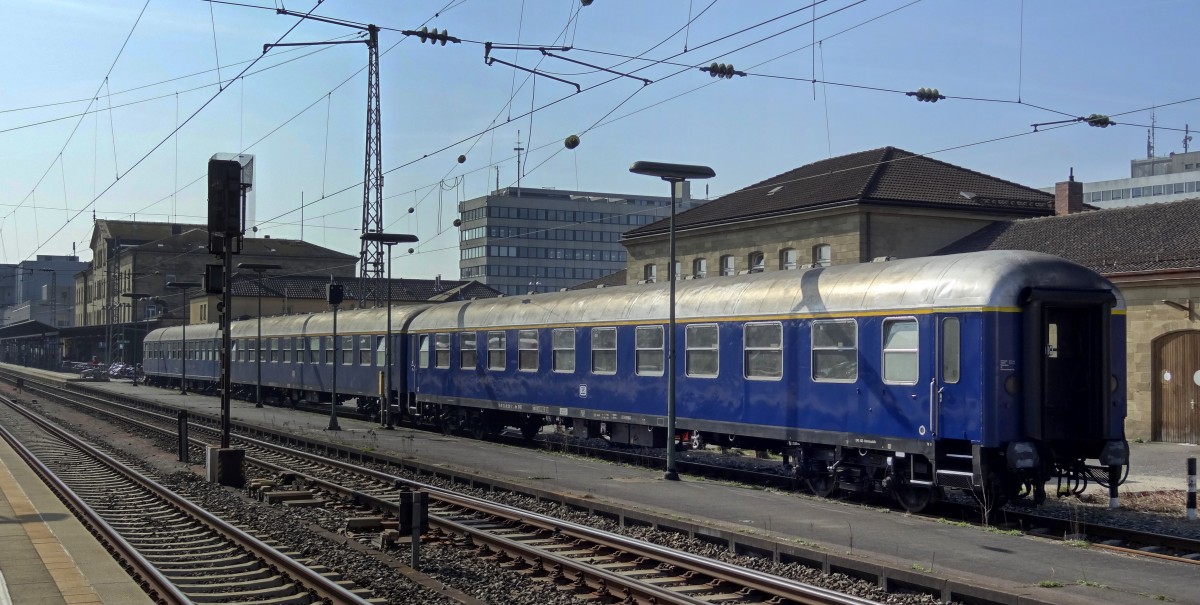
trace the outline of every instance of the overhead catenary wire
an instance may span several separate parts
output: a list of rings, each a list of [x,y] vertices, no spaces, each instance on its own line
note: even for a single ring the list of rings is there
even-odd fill
[[[116,179],[102,190],[75,215],[61,226],[45,242],[38,238],[39,242],[31,254],[35,254],[66,227],[85,210],[94,205],[96,201],[114,187],[123,176],[133,171],[155,152],[180,129],[184,127],[222,93],[223,89],[218,91],[197,109],[185,120],[144,154],[123,173],[119,173]],[[305,15],[300,18],[278,38],[277,42],[281,41],[306,19],[308,14],[318,8],[323,0],[317,0],[316,4]],[[258,62],[254,61],[245,67],[236,77],[240,77]]]

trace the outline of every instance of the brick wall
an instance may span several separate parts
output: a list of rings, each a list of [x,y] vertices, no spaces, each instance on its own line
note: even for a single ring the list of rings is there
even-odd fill
[[[1153,375],[1154,340],[1166,334],[1182,330],[1200,330],[1200,320],[1189,320],[1186,312],[1164,305],[1161,300],[1171,300],[1184,303],[1189,299],[1200,308],[1200,277],[1179,280],[1118,283],[1127,305],[1127,384],[1128,410],[1126,429],[1128,439],[1150,440],[1152,432],[1152,400],[1155,381],[1162,378]]]

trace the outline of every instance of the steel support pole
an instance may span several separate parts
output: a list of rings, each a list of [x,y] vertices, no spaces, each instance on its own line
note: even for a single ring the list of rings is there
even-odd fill
[[[184,320],[182,327],[182,357],[180,395],[187,395],[186,384],[187,341],[186,338],[186,328],[189,318],[185,311]],[[184,298],[184,307],[186,310],[187,299],[185,289]]]
[[[333,305],[332,332],[332,348],[334,355],[332,360],[333,364],[331,387],[332,393],[329,423],[326,430],[337,431],[341,430],[337,417],[338,394],[337,387],[337,369],[340,362],[341,351],[338,346],[337,325],[337,319],[338,305]]]
[[[385,410],[384,417],[386,422],[384,428],[389,430],[394,429],[394,420],[392,416],[392,408],[391,404],[392,392],[392,327],[391,304],[392,300],[391,293],[392,267],[392,246],[389,244],[384,247],[387,251],[387,281],[385,286],[387,291],[386,298],[387,317],[386,323],[385,358],[385,393],[384,402]]]
[[[666,178],[671,187],[669,236],[670,259],[668,268],[669,276],[668,375],[666,471],[665,479],[675,481],[679,480],[675,462],[676,375],[676,278],[674,269],[676,256],[675,225],[675,185],[677,181]]]
[[[262,277],[263,273],[260,270],[257,292],[257,330],[255,354],[256,370],[256,383],[255,408],[262,408],[263,404],[261,384],[262,381],[261,376],[262,344],[261,331],[262,307],[261,303],[262,295]]]
[[[220,325],[222,346],[221,351],[221,448],[230,448],[231,367],[231,354],[232,344],[230,331],[232,314],[232,295],[233,247],[237,236],[226,233],[223,237],[223,282],[222,303],[223,308]],[[245,189],[242,193],[242,202],[244,208],[245,196]]]

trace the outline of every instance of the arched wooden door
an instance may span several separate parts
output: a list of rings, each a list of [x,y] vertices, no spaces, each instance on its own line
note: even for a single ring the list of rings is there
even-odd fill
[[[1154,361],[1153,438],[1158,441],[1200,443],[1200,331],[1190,330],[1165,334],[1154,341]]]

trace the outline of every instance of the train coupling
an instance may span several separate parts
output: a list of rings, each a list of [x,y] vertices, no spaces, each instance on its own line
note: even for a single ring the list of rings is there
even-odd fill
[[[1106,442],[1100,454],[1099,459],[1102,466],[1123,466],[1128,464],[1129,460],[1129,449],[1128,442],[1123,439],[1118,440],[1110,440]]]

